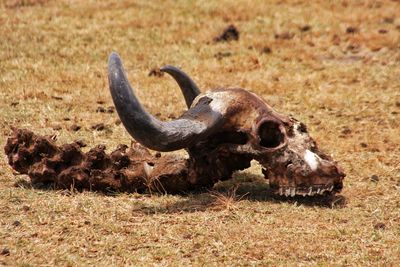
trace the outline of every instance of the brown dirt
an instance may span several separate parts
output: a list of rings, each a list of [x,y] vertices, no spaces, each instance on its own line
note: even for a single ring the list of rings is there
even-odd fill
[[[228,27],[224,29],[222,33],[218,36],[214,38],[214,41],[217,42],[226,42],[235,40],[235,41],[239,40],[239,32],[237,28],[233,25],[229,25]]]
[[[150,70],[148,74],[148,76],[162,77],[164,74],[165,73],[161,72],[159,68],[154,68]]]

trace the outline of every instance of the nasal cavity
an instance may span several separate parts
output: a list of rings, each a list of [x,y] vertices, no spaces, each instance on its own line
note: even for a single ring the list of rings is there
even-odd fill
[[[274,121],[264,121],[259,127],[258,132],[260,139],[260,145],[267,148],[273,148],[277,147],[282,143],[284,142],[284,135],[280,129],[280,127],[279,129],[280,124]]]

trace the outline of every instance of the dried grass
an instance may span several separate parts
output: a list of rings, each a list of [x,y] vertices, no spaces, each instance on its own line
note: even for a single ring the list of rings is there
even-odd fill
[[[124,60],[130,78],[146,108],[161,119],[179,115],[185,108],[183,99],[175,83],[169,77],[147,77],[151,69],[167,64],[179,65],[196,80],[202,90],[224,86],[235,86],[247,88],[261,95],[279,111],[293,114],[307,125],[320,146],[331,152],[348,173],[343,194],[345,205],[326,206],[297,200],[284,201],[264,194],[259,174],[252,169],[233,181],[242,195],[249,192],[241,201],[230,195],[213,196],[209,193],[185,196],[125,195],[107,196],[89,192],[81,193],[14,187],[16,179],[3,157],[0,170],[0,249],[7,248],[10,255],[0,255],[0,265],[34,266],[39,265],[73,266],[78,265],[327,265],[400,265],[400,136],[399,132],[400,100],[400,3],[394,1],[241,1],[0,1],[0,127],[2,148],[12,125],[29,128],[40,134],[55,134],[61,143],[82,139],[90,146],[102,143],[113,149],[119,142],[129,144],[130,138],[121,125],[116,124],[117,114],[95,112],[99,106],[106,107],[113,105],[107,89],[106,66],[108,54],[113,50],[118,51]],[[239,41],[214,43],[212,39],[231,23],[241,32]],[[95,131],[90,127],[103,122],[107,130]],[[82,127],[78,132],[70,130],[73,123]]]

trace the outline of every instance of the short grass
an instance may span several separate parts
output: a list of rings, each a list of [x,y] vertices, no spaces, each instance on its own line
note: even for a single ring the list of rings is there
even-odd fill
[[[214,192],[186,196],[121,194],[109,196],[92,192],[78,193],[33,189],[26,186],[14,186],[17,179],[27,179],[16,174],[8,167],[4,153],[0,163],[0,265],[34,266],[187,265],[378,265],[397,266],[400,262],[400,1],[216,1],[67,1],[12,0],[0,2],[0,146],[3,147],[11,126],[26,127],[40,134],[57,134],[59,144],[82,138],[89,146],[102,143],[111,149],[119,143],[129,144],[130,138],[122,126],[116,124],[117,114],[95,112],[99,106],[112,106],[106,75],[107,57],[111,51],[118,51],[125,63],[129,77],[145,107],[162,119],[180,115],[185,108],[183,99],[176,84],[168,77],[148,77],[149,70],[167,64],[179,66],[192,76],[203,90],[226,86],[237,86],[249,89],[261,95],[280,112],[291,114],[307,124],[314,138],[340,162],[347,174],[342,195],[345,200],[329,206],[297,200],[284,200],[262,195],[261,177],[256,167],[237,176],[227,187],[234,186],[227,194]],[[240,30],[240,40],[226,43],[213,43],[212,39],[231,23]],[[103,122],[107,128],[102,131],[93,131],[90,126]],[[79,131],[70,130],[72,123],[81,126]]]

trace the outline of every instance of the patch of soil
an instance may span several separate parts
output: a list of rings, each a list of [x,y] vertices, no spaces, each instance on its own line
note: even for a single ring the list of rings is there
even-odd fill
[[[230,57],[232,54],[232,53],[228,51],[226,52],[219,52],[214,55],[214,57],[218,59],[219,60],[220,60],[226,57]]]
[[[96,112],[101,113],[114,113],[115,108],[112,106],[107,107],[107,108],[100,106],[96,109]]]
[[[72,124],[70,127],[70,130],[75,131],[79,131],[81,128],[82,127],[76,124]]]
[[[379,222],[375,224],[374,225],[374,229],[377,230],[382,230],[386,229],[386,225],[384,223],[380,222]]]
[[[59,100],[59,101],[63,100],[63,98],[58,96],[51,96],[52,99]]]
[[[105,113],[106,111],[106,109],[104,107],[100,106],[96,109],[96,112],[101,113]]]
[[[79,139],[80,140],[75,140],[74,143],[76,143],[79,147],[83,148],[81,147],[86,147],[87,145],[84,141]]]
[[[378,33],[383,34],[389,33],[388,32],[388,30],[386,29],[380,29],[379,28]]]
[[[103,123],[97,123],[99,124],[95,124],[91,126],[92,131],[93,130],[102,131],[106,129],[106,125]]]
[[[214,42],[224,42],[231,41],[235,40],[235,41],[239,40],[239,36],[240,34],[237,28],[233,25],[229,25],[220,35],[214,38]]]
[[[271,47],[265,46],[261,49],[261,53],[266,54],[268,54],[272,53],[272,49],[270,48]]]
[[[275,39],[289,40],[293,38],[295,35],[294,33],[288,32],[283,32],[281,33],[276,33],[275,35]]]
[[[55,125],[51,128],[53,128],[53,130],[57,131],[62,129],[61,125],[57,125],[59,124]]]
[[[350,26],[346,28],[346,33],[349,34],[354,34],[359,32],[359,29],[355,27],[351,26]]]
[[[115,107],[114,106],[111,106],[107,107],[107,111],[106,109],[107,113],[114,113],[115,109]]]
[[[8,248],[4,248],[0,251],[0,255],[9,256],[10,254],[10,250]]]
[[[306,32],[311,30],[311,26],[309,25],[306,25],[299,27],[299,30],[303,32]]]
[[[152,68],[148,74],[148,76],[161,77],[165,74],[159,70],[161,69],[157,68],[153,68],[153,70]]]

